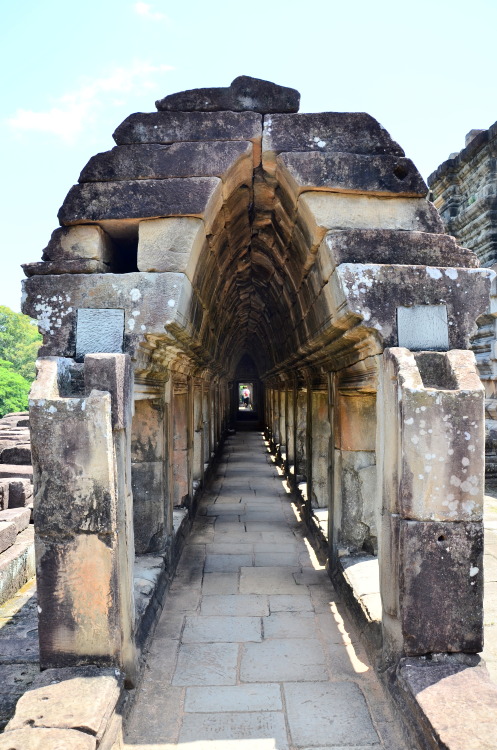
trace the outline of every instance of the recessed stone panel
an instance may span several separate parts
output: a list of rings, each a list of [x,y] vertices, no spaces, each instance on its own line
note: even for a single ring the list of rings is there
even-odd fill
[[[78,309],[77,314],[76,355],[78,359],[89,353],[122,353],[123,349],[124,321],[124,309]]]
[[[443,351],[448,350],[449,344],[447,309],[446,305],[416,305],[409,307],[397,307],[398,345],[414,351],[430,350]]]

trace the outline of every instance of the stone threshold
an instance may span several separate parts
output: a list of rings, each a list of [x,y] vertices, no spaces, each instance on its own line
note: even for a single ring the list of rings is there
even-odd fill
[[[332,573],[329,563],[328,512],[326,508],[312,508],[307,499],[307,483],[294,475],[293,467],[288,467],[286,456],[272,440],[270,435],[266,435],[276,462],[284,472],[291,490],[291,496],[309,530],[319,557],[324,560],[333,584],[342,596],[361,636],[362,641],[387,693],[391,696],[404,721],[410,737],[423,750],[495,750],[497,726],[497,685],[492,682],[484,661],[478,654],[435,654],[403,658],[394,666],[385,668],[381,663],[382,645],[382,609],[379,581],[379,563],[377,557],[363,553],[349,554],[347,550],[340,550],[336,568]]]

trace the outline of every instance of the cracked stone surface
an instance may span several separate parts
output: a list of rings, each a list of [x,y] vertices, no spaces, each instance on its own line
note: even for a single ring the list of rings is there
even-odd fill
[[[241,432],[225,442],[224,453],[213,487],[205,494],[194,528],[181,560],[150,649],[144,676],[127,727],[125,750],[169,750],[173,748],[211,750],[302,750],[310,747],[323,750],[408,750],[401,730],[335,590],[315,556],[260,433]],[[212,533],[205,542],[205,518],[213,519]]]

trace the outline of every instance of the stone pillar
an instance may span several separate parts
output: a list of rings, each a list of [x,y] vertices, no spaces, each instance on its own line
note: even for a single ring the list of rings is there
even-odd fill
[[[287,469],[289,472],[294,473],[295,463],[295,423],[296,391],[294,383],[287,383],[286,402],[287,406],[286,419],[286,425]]]
[[[286,389],[284,383],[279,385],[278,394],[279,420],[279,448],[280,454],[286,454]]]
[[[203,429],[204,433],[203,438],[204,451],[203,455],[204,465],[204,471],[210,460],[211,449],[210,416],[210,388],[209,383],[204,382],[202,392],[202,407]]]
[[[311,445],[312,479],[310,488],[308,484],[308,495],[312,508],[329,508],[329,458],[331,430],[329,420],[328,391],[326,383],[321,389],[313,388],[311,392]]]
[[[42,668],[74,666],[87,664],[114,665],[125,669],[129,681],[133,683],[135,672],[133,574],[134,547],[132,512],[130,444],[132,401],[132,380],[130,359],[127,355],[113,354],[86,355],[84,367],[84,387],[81,378],[82,366],[68,359],[54,357],[38,360],[38,377],[32,387],[30,402],[34,488],[34,514],[39,617],[40,662]]]
[[[135,549],[138,554],[164,551],[168,534],[166,515],[167,511],[165,485],[165,441],[164,414],[165,406],[162,386],[159,393],[149,394],[142,398],[135,397],[135,405],[132,426],[131,460],[132,476]]]
[[[272,438],[274,446],[279,445],[281,441],[280,434],[280,392],[278,387],[274,388],[274,386],[272,390],[273,396],[272,401],[273,405],[272,412]]]
[[[307,474],[307,388],[301,386],[297,392],[296,428],[295,432],[296,436],[295,459],[295,476],[297,481],[305,481]]]
[[[173,505],[176,507],[189,504],[189,458],[188,454],[189,442],[188,438],[189,412],[188,384],[185,377],[181,379],[173,375],[172,392],[172,416],[173,424],[172,447],[172,483]]]
[[[478,377],[473,353],[468,351],[422,352],[415,354],[404,348],[391,348],[384,351],[378,396],[377,448],[379,481],[383,498],[382,525],[380,540],[380,580],[383,608],[384,658],[387,663],[404,654],[409,655],[443,652],[480,652],[482,647],[483,541],[482,517],[484,482],[484,389]]]
[[[202,484],[204,472],[204,457],[205,453],[204,444],[203,396],[202,381],[196,380],[194,386],[193,403],[193,476],[194,490]]]

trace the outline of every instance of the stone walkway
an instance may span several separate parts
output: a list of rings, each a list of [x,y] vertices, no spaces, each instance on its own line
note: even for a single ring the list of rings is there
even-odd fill
[[[215,481],[203,500],[149,652],[145,672],[128,725],[125,747],[129,750],[166,750],[176,747],[187,750],[286,750],[297,748],[345,750],[406,750],[406,745],[380,685],[323,567],[319,564],[285,490],[285,486],[268,453],[260,433],[242,432],[228,439]]]

